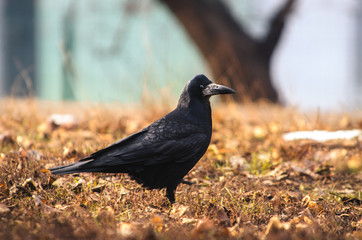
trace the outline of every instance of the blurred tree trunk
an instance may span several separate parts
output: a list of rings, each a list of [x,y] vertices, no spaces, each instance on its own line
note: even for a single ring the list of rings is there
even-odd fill
[[[233,96],[237,101],[241,101],[267,99],[272,102],[278,102],[278,94],[271,82],[270,69],[270,60],[273,52],[279,40],[284,27],[285,20],[292,7],[295,0],[287,0],[278,12],[273,17],[270,23],[270,27],[264,39],[260,40],[254,39],[244,31],[243,27],[235,20],[227,8],[221,0],[159,0],[166,4],[183,25],[204,56],[210,67],[217,82],[230,86],[238,92]]]

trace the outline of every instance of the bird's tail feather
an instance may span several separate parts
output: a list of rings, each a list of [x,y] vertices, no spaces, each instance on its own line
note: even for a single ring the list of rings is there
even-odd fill
[[[52,174],[60,175],[64,174],[68,174],[84,172],[93,172],[97,169],[94,169],[94,167],[87,167],[87,163],[92,162],[93,160],[92,158],[91,160],[83,161],[76,162],[71,164],[57,167],[49,169],[50,170]]]

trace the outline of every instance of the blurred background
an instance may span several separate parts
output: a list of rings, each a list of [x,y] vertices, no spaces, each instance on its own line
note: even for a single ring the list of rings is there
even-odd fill
[[[60,1],[42,0],[0,0],[0,97],[35,97],[43,100],[136,103],[147,95],[157,97],[166,96],[176,101],[186,82],[196,74],[203,73],[215,81],[235,88],[239,94],[235,97],[235,101],[246,102],[264,100],[295,106],[302,110],[344,111],[362,110],[362,1],[358,0],[212,0],[186,1],[166,0],[64,0]]]

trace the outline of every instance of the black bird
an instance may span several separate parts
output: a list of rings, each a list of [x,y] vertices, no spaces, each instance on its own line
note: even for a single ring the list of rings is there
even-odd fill
[[[50,169],[53,174],[68,174],[84,172],[127,173],[140,184],[149,189],[159,189],[166,188],[166,195],[172,204],[175,202],[175,190],[181,182],[188,183],[182,179],[195,165],[204,154],[209,146],[212,133],[212,128],[211,109],[209,99],[212,95],[236,93],[230,88],[213,83],[205,75],[197,75],[187,83],[181,95],[176,109],[151,124],[142,130],[110,145],[73,164],[57,167]]]

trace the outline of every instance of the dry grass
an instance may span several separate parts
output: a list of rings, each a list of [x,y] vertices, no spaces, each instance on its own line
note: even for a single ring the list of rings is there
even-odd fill
[[[119,105],[101,105],[40,103],[28,100],[23,101],[8,100],[1,102],[0,125],[0,239],[226,239],[362,239],[361,174],[362,167],[361,144],[358,140],[321,143],[307,141],[285,142],[281,139],[281,134],[288,131],[318,129],[328,130],[362,128],[362,113],[326,115],[304,115],[293,110],[267,105],[254,106],[222,105],[215,106],[213,116],[214,126],[212,142],[207,153],[185,178],[196,183],[192,186],[180,185],[176,191],[177,204],[170,206],[162,191],[142,189],[125,175],[105,174],[85,174],[56,177],[43,169],[75,161],[105,146],[142,128],[169,111],[169,107],[139,106],[132,108]],[[46,121],[52,113],[71,113],[78,120],[73,124],[58,127]]]

